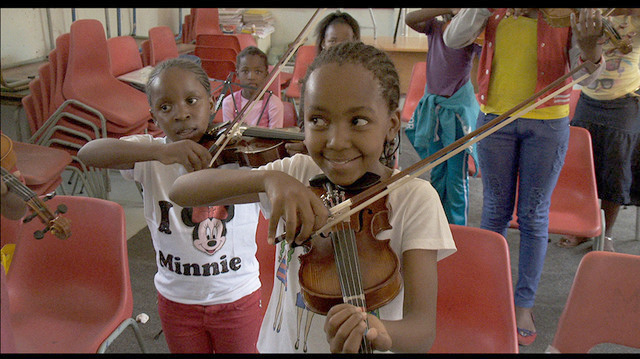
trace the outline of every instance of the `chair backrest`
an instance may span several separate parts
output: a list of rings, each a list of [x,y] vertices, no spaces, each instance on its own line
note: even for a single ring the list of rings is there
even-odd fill
[[[59,195],[46,202],[50,209],[64,203],[68,210],[62,216],[70,221],[71,235],[67,240],[61,240],[47,232],[42,240],[33,239],[33,231],[42,229],[42,224],[37,219],[23,225],[20,239],[17,243],[11,267],[7,277],[11,305],[10,309],[16,345],[19,352],[77,353],[84,352],[97,352],[100,345],[121,322],[132,315],[133,306],[128,259],[124,209],[115,202],[89,197]]]
[[[192,26],[192,14],[188,14],[184,16],[184,21],[181,28],[182,30],[181,37],[182,43],[189,43],[193,40],[190,35],[191,30]]]
[[[235,72],[235,63],[227,60],[209,60],[203,59],[201,65],[209,77],[220,80],[226,80],[230,72]]]
[[[58,108],[55,105],[55,94],[57,82],[57,76],[56,78],[57,73],[58,49],[54,48],[49,54],[48,58],[50,67],[49,70],[50,74],[49,93],[49,114],[51,114]]]
[[[30,82],[28,86],[31,94],[34,108],[32,109],[34,110],[33,115],[35,116],[34,120],[35,128],[37,129],[41,126],[44,121],[43,109],[42,100],[42,88],[40,82],[41,82],[39,78],[35,78]]]
[[[213,47],[230,48],[234,49],[239,53],[241,50],[241,46],[239,41],[237,37],[232,35],[218,34],[196,34],[196,46],[206,46]]]
[[[600,251],[591,251],[583,257],[579,265],[565,305],[551,346],[561,353],[586,353],[597,344],[608,343],[617,344],[640,349],[640,256],[630,254]]]
[[[57,109],[65,100],[63,92],[63,85],[66,73],[68,62],[70,42],[70,33],[66,33],[59,35],[56,39],[56,76],[55,91],[53,97],[53,106]]]
[[[143,41],[140,45],[141,53],[141,58],[143,66],[149,66],[150,64],[150,50],[151,52],[150,46],[150,42],[148,39]]]
[[[549,218],[549,233],[571,235],[586,237],[596,237],[601,235],[603,231],[602,220],[598,198],[591,139],[589,131],[580,127],[570,126],[570,137],[565,160],[556,185],[552,193]],[[517,217],[517,203],[516,203],[513,218],[509,225],[513,228],[518,228]]]
[[[36,132],[39,125],[37,121],[36,106],[34,103],[33,96],[34,95],[30,94],[21,99],[21,103],[23,108],[24,108],[29,127],[32,134]]]
[[[219,19],[219,12],[217,8],[197,8],[194,15],[194,9],[192,9],[193,21],[193,32],[195,36],[202,34],[223,34],[220,28]]]
[[[317,50],[315,45],[305,45],[298,48],[294,64],[293,76],[285,92],[285,96],[292,98],[300,98],[300,82],[306,74],[308,66],[312,63],[316,56]]]
[[[449,225],[458,251],[438,262],[438,292],[436,337],[430,353],[514,353],[518,352],[509,250],[505,239],[501,235],[491,231],[473,227]]]
[[[196,45],[194,51],[194,55],[204,60],[222,60],[231,61],[236,65],[236,59],[238,52],[235,48],[216,47],[210,46],[204,46]]]
[[[42,116],[42,122],[46,121],[51,113],[50,110],[50,105],[52,93],[51,92],[51,85],[53,81],[52,76],[51,64],[47,61],[39,67],[38,72],[38,76],[40,81],[41,91]]]
[[[179,57],[178,48],[176,42],[175,37],[171,29],[167,26],[159,26],[149,29],[150,53],[150,65],[154,66],[167,59]]]
[[[111,66],[111,73],[116,77],[139,69],[143,67],[139,49],[136,40],[131,36],[119,36],[117,37],[109,38],[107,41]]]
[[[292,102],[287,101],[283,101],[284,116],[283,125],[284,128],[289,127],[297,127],[297,123],[298,119],[296,109],[295,111],[295,107]]]
[[[416,62],[413,67],[408,90],[405,99],[401,114],[401,121],[407,122],[410,120],[416,108],[418,103],[424,94],[426,83],[426,61],[419,62]]]
[[[250,46],[254,46],[257,47],[257,42],[253,36],[254,35],[244,33],[241,33],[237,34],[232,35],[236,37],[237,37],[239,41],[241,49],[243,49]]]
[[[66,98],[74,98],[71,94],[79,95],[84,83],[90,79],[95,83],[100,83],[107,80],[116,78],[111,73],[111,68],[108,45],[103,26],[98,20],[90,19],[81,19],[73,22],[70,29],[69,48],[69,52],[66,76],[63,85],[63,93]]]
[[[266,311],[267,304],[269,301],[273,287],[275,262],[276,246],[268,244],[267,240],[268,228],[268,219],[265,219],[261,211],[259,215],[259,219],[256,231],[256,238],[257,248],[256,257],[259,263],[260,271],[259,277],[262,284],[261,288],[262,302],[263,303],[262,310],[263,316]]]

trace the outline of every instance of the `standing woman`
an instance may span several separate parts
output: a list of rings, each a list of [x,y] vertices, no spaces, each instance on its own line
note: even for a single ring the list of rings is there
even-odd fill
[[[569,138],[569,99],[571,89],[567,90],[550,100],[480,141],[477,148],[480,167],[482,171],[483,201],[481,227],[502,234],[505,238],[518,192],[517,214],[520,231],[520,244],[517,281],[514,296],[519,345],[531,345],[537,336],[533,315],[534,300],[542,271],[548,243],[549,210],[552,193],[563,165]],[[596,69],[588,68],[574,74],[574,78],[590,73],[579,85],[586,86],[596,78],[604,66],[601,50],[602,26],[600,10],[581,9],[579,16],[571,15],[571,28],[554,28],[547,23],[538,9],[500,9],[470,8],[461,10],[453,19],[443,35],[446,46],[458,48],[471,44],[484,29],[486,35],[479,64],[478,81],[478,94],[481,107],[477,123],[478,128],[519,104],[557,79],[582,62],[587,61],[598,65]]]
[[[602,46],[607,66],[597,80],[582,89],[573,119],[571,124],[589,130],[592,139],[598,196],[601,200],[601,207],[604,211],[606,224],[604,250],[614,251],[612,235],[615,222],[621,205],[640,205],[640,71],[639,67],[640,57],[640,9],[616,9],[609,19],[613,27],[620,35],[622,40],[630,42],[633,51],[625,54],[608,39]],[[562,247],[573,247],[588,240],[588,238],[574,237],[562,237],[558,245]]]

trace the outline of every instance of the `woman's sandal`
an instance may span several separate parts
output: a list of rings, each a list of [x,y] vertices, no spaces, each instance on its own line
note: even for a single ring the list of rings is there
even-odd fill
[[[532,344],[535,340],[537,337],[537,333],[536,331],[526,330],[528,329],[517,328],[517,334],[518,344],[521,346],[528,346]],[[531,317],[534,324],[535,326],[535,319],[533,315],[533,313],[531,313]]]
[[[588,241],[591,238],[584,237],[568,236],[564,236],[556,243],[558,247],[565,248],[572,248],[577,246]]]

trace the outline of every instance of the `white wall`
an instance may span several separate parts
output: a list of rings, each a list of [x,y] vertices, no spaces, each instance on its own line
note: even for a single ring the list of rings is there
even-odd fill
[[[55,45],[55,39],[61,34],[69,31],[72,20],[72,8],[49,8],[48,12],[51,19],[51,25],[48,21],[47,8],[1,8],[0,13],[0,45],[1,63],[3,68],[37,59],[43,59]],[[271,37],[272,50],[279,54],[283,52],[288,43],[292,42],[313,14],[315,8],[271,8],[275,21],[275,31]],[[163,25],[171,27],[175,34],[179,34],[180,13],[178,8],[135,8],[136,22],[135,35],[146,37],[149,29],[155,26]],[[377,36],[393,36],[399,9],[373,9]],[[371,15],[368,8],[341,8],[356,19],[362,28],[361,32],[363,36],[373,36]],[[76,19],[96,19],[106,24],[105,8],[75,8]],[[133,8],[121,8],[121,35],[131,35],[133,23]],[[104,27],[108,37],[118,36],[117,23],[117,8],[108,8],[109,28]],[[397,35],[408,33],[411,37],[418,34],[409,29],[402,23]],[[191,12],[189,8],[182,8],[182,18]],[[312,32],[307,43],[316,43]],[[325,11],[322,17],[337,9],[333,8]],[[54,44],[49,43],[52,35]]]

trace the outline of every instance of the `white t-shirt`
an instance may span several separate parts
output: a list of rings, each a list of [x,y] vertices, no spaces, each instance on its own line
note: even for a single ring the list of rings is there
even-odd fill
[[[298,256],[304,253],[304,247],[297,247],[292,250],[283,241],[277,245],[274,273],[274,286],[261,329],[258,342],[259,353],[313,353],[330,351],[323,328],[325,317],[314,313],[305,308],[301,297],[298,277],[299,263]],[[389,221],[393,229],[379,233],[378,239],[391,238],[390,246],[401,259],[401,252],[412,249],[422,249],[437,250],[437,260],[443,259],[457,250],[437,193],[430,183],[421,179],[415,179],[389,193],[387,206],[390,210]],[[308,155],[297,154],[292,157],[272,162],[258,169],[282,171],[300,180],[303,184],[308,185],[308,180],[322,171]],[[385,320],[401,320],[402,316],[404,288],[391,302],[377,310],[379,317]],[[261,194],[261,207],[266,217],[270,215],[270,206],[266,195]],[[278,233],[282,232],[280,227]]]
[[[133,169],[120,171],[125,179],[138,181],[143,186],[144,215],[152,237],[158,270],[154,279],[155,286],[160,294],[172,301],[187,304],[209,305],[233,302],[256,291],[260,287],[259,274],[259,265],[255,255],[257,248],[255,237],[258,219],[259,207],[256,203],[230,206],[183,208],[169,200],[168,193],[171,186],[176,179],[187,172],[182,164],[165,165],[158,161],[136,162]],[[166,144],[166,138],[154,138],[150,135],[133,135],[120,138],[124,140],[145,143],[159,143]]]

